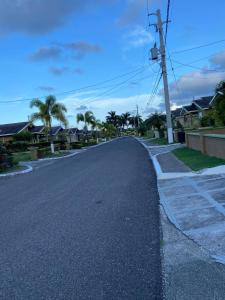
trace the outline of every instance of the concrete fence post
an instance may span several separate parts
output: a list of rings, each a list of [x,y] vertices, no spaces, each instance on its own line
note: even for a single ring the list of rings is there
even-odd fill
[[[185,138],[187,147],[189,148],[189,137],[188,133],[185,133]]]
[[[206,153],[205,144],[205,138],[203,134],[201,134],[199,135],[200,141],[200,148],[202,153],[205,154]]]

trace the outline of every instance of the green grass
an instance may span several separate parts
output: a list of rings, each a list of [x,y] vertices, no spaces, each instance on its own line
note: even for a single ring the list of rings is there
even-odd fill
[[[154,139],[153,142],[154,143],[160,145],[167,145],[168,143],[167,139],[165,138],[156,138],[158,139]]]
[[[187,148],[181,148],[173,151],[174,155],[183,162],[194,171],[198,171],[206,168],[210,168],[218,166],[223,165],[225,164],[225,160],[219,158],[213,157],[203,154],[199,151]]]
[[[27,161],[32,160],[31,153],[29,152],[15,152],[17,153],[13,153],[13,159],[15,163],[16,163],[23,161]]]

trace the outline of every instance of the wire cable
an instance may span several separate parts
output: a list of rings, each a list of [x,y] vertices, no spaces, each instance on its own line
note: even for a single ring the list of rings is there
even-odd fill
[[[225,39],[221,39],[223,40],[220,40],[206,44],[201,45],[194,47],[181,50],[177,51],[174,51],[170,53],[172,54],[177,54],[186,52],[202,48],[214,45],[220,43],[225,42]]]

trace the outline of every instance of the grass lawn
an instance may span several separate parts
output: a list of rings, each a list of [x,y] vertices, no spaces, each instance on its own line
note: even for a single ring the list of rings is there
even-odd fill
[[[28,150],[27,152],[19,152],[13,153],[13,159],[15,163],[17,163],[23,161],[27,161],[32,160],[31,154]]]
[[[219,158],[213,157],[206,155],[203,154],[199,151],[187,148],[181,148],[173,151],[173,154],[179,159],[183,162],[194,171],[198,171],[206,168],[217,167],[215,166],[225,165],[225,160]]]
[[[154,143],[160,145],[167,145],[168,143],[167,139],[165,138],[156,138],[158,139],[154,139],[153,142]]]

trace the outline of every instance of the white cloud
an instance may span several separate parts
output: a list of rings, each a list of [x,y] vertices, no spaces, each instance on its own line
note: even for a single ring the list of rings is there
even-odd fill
[[[211,64],[216,67],[220,69],[224,69],[225,67],[225,50],[222,51],[217,53],[213,55],[210,59]]]
[[[197,72],[191,72],[183,75],[177,80],[177,84],[174,82],[169,85],[170,91],[170,98],[172,102],[178,105],[181,105],[189,103],[193,100],[193,98],[205,96],[213,95],[216,86],[221,80],[225,79],[225,72],[195,71]],[[163,95],[163,91],[161,89],[159,95]]]
[[[150,44],[151,41],[153,41],[153,39],[150,32],[146,31],[143,27],[139,26],[136,26],[134,29],[127,34],[125,36],[125,40],[127,45],[128,43],[128,46],[136,48],[145,46],[146,44]]]
[[[149,94],[144,94],[136,95],[125,97],[112,97],[96,99],[95,101],[91,102],[89,95],[81,94],[83,95],[73,94],[68,96],[61,101],[65,104],[68,110],[68,115],[76,115],[79,108],[85,106],[87,110],[92,110],[95,115],[98,119],[103,120],[109,111],[114,110],[119,114],[121,114],[127,111],[132,113],[136,108],[136,104],[139,104],[140,113],[145,115],[151,113],[149,112],[161,111],[160,104],[162,101],[162,97],[157,95],[149,106],[146,105],[149,100]],[[96,96],[96,91],[95,89],[92,95]],[[89,93],[92,93],[90,90]],[[75,123],[75,117],[74,120]]]

